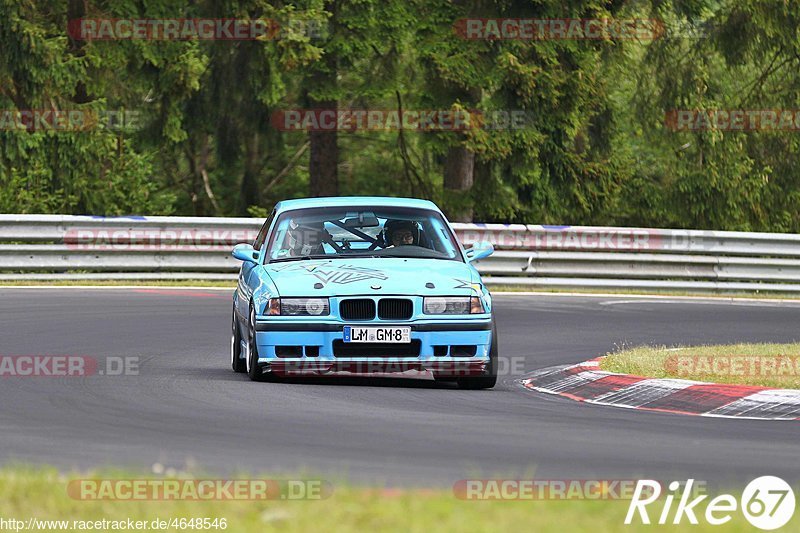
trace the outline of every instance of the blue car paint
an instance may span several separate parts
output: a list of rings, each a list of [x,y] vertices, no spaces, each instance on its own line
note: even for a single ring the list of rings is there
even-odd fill
[[[344,361],[342,357],[333,358],[332,341],[342,339],[344,325],[412,325],[411,340],[418,339],[422,345],[418,361],[442,361],[443,357],[433,355],[433,345],[475,345],[478,349],[474,357],[447,357],[447,361],[464,362],[488,361],[491,342],[492,299],[476,268],[468,262],[463,247],[458,243],[459,253],[464,261],[420,258],[343,258],[304,260],[269,263],[266,254],[267,238],[256,262],[243,261],[237,288],[233,296],[234,312],[240,331],[244,355],[251,305],[254,309],[256,323],[277,327],[283,324],[304,325],[301,331],[255,331],[260,364],[276,361],[275,346],[319,346],[319,355],[315,357],[281,358],[282,361]],[[338,312],[340,299],[355,296],[378,299],[387,296],[400,296],[412,299],[414,310],[410,320],[402,321],[375,320],[354,322],[342,320]],[[436,211],[449,223],[434,202],[416,199],[372,197],[337,197],[289,200],[276,203],[270,235],[280,214],[292,210],[323,207],[408,207]],[[266,316],[265,311],[269,299],[280,297],[328,297],[330,302],[330,315],[317,317]],[[479,296],[483,301],[485,313],[464,315],[427,315],[422,312],[422,301],[424,296]],[[419,326],[442,326],[436,331],[418,331]],[[483,328],[472,331],[458,331],[465,325]],[[370,358],[358,358],[358,362],[369,362]],[[453,331],[446,331],[447,326],[453,326]],[[335,331],[324,331],[335,326]]]

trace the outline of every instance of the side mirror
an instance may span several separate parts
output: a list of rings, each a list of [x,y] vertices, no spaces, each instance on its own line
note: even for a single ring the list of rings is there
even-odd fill
[[[232,252],[232,256],[237,259],[245,262],[249,262],[256,263],[258,260],[259,252],[255,251],[251,244],[239,244],[234,247]]]
[[[494,247],[489,241],[483,241],[474,244],[472,247],[466,250],[467,261],[471,263],[488,257],[494,252]]]

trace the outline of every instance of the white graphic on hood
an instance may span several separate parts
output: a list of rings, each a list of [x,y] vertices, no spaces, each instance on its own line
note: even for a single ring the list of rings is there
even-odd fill
[[[354,265],[338,265],[336,266],[327,264],[305,265],[293,264],[289,266],[274,268],[277,271],[299,271],[304,270],[326,284],[347,284],[371,279],[380,280],[387,280],[388,276],[383,271]]]

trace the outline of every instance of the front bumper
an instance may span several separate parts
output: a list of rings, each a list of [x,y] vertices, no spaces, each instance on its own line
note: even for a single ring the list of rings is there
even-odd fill
[[[434,372],[438,375],[460,376],[483,374],[489,362],[492,330],[491,317],[462,320],[430,320],[392,323],[386,322],[352,323],[278,319],[256,320],[256,342],[258,347],[259,361],[265,372],[288,375],[317,375],[332,372],[347,372],[357,374],[368,374],[394,372]],[[359,347],[357,357],[344,349],[342,342],[344,325],[373,326],[378,327],[409,326],[414,355],[370,354],[371,346],[380,351],[383,346],[396,347],[400,345],[377,345],[359,346],[353,342],[348,346]]]

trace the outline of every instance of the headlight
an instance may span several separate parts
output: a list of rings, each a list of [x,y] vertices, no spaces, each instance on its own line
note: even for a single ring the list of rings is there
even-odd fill
[[[279,303],[280,315],[291,316],[321,316],[330,314],[329,300],[326,298],[279,298]]]
[[[426,314],[476,314],[485,312],[482,301],[479,297],[465,297],[424,297],[423,312]]]

